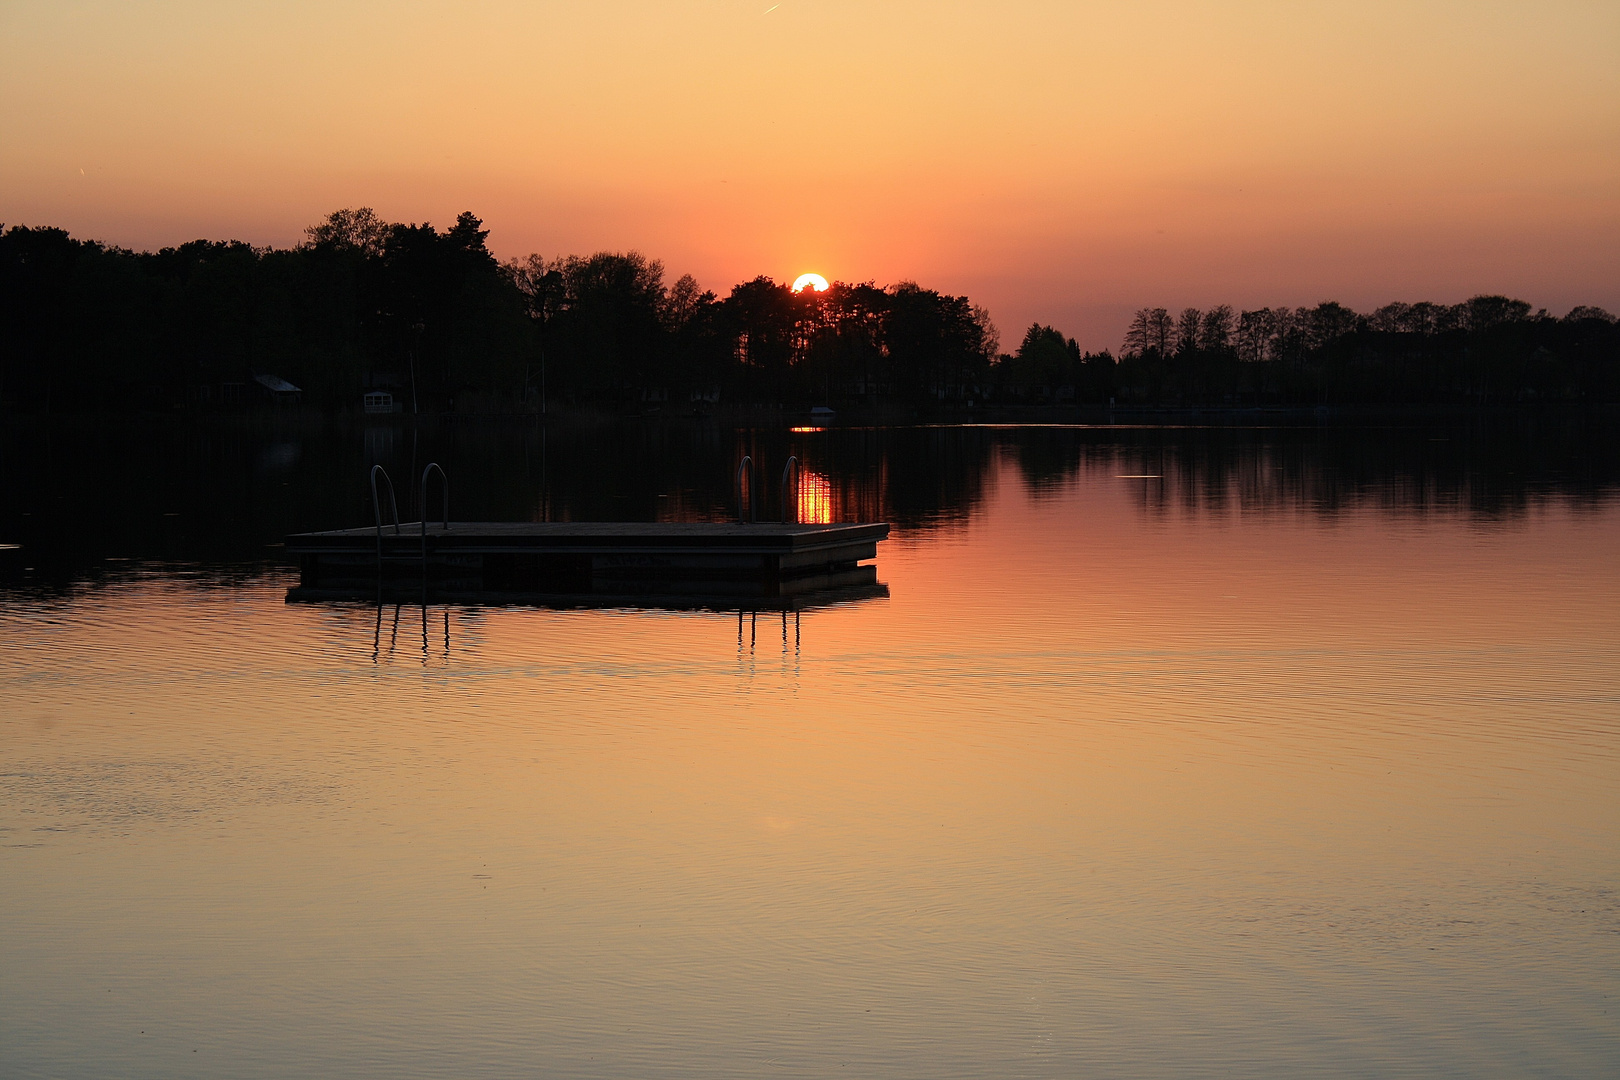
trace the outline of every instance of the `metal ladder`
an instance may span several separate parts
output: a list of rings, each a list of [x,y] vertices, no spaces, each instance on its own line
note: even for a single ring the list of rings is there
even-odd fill
[[[433,471],[437,471],[441,479],[442,501],[442,529],[447,534],[449,530],[449,517],[448,513],[449,501],[448,479],[442,467],[436,462],[430,462],[423,470],[421,481],[420,506],[421,510],[421,558],[424,575],[426,569],[427,549],[426,540],[427,536],[426,513],[428,486],[430,475]]]
[[[370,482],[376,528],[377,548],[377,567],[380,578],[383,556],[382,542],[383,528],[383,520],[381,516],[378,482],[379,474],[387,487],[393,519],[394,532],[396,536],[400,534],[400,521],[394,487],[385,469],[379,464],[372,467],[370,474]]]
[[[394,535],[401,536],[401,526],[394,486],[386,470],[379,464],[372,467],[370,474],[370,481],[377,541],[377,567],[380,578],[383,561],[383,535],[384,523],[381,513],[380,493],[378,483],[379,476],[386,486],[389,499]],[[442,530],[447,534],[449,530],[449,494],[447,474],[437,462],[431,462],[423,470],[420,485],[420,508],[421,563],[425,574],[427,554],[427,524],[426,506],[429,480],[432,473],[437,471],[441,479],[442,501]]]
[[[753,458],[746,454],[740,462],[736,476],[737,520],[739,524],[758,522]],[[800,465],[796,456],[790,455],[784,465],[780,488],[781,523],[797,523],[798,517],[797,495],[800,476]],[[745,518],[745,505],[748,510]]]

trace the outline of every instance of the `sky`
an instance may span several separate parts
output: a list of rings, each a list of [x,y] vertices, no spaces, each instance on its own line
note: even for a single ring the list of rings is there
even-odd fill
[[[1115,347],[1136,307],[1301,305],[1332,298],[1363,311],[1395,299],[1455,302],[1480,293],[1508,293],[1560,314],[1581,303],[1620,311],[1620,4],[1605,2],[1146,0],[1136,2],[744,0],[409,3],[0,2],[0,222],[64,227],[75,235],[145,250],[203,237],[289,247],[331,210],[366,205],[388,219],[448,226],[462,209],[482,217],[500,258],[638,249],[721,294],[760,273],[787,281],[808,270],[848,281],[914,281],[985,304],[1010,348],[1032,320],[1056,326],[1089,348]]]

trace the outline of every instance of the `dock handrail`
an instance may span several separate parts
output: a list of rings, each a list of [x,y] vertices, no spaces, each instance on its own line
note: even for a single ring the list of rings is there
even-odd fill
[[[799,463],[797,457],[790,455],[784,466],[781,482],[781,519],[783,523],[797,523],[798,513],[797,499],[799,475]],[[790,472],[793,481],[792,496],[790,500],[789,484]]]
[[[420,523],[422,562],[425,570],[427,556],[426,539],[426,511],[429,475],[436,470],[441,478],[442,498],[442,524],[444,531],[448,533],[448,509],[449,499],[447,474],[437,462],[431,462],[424,468],[421,479],[420,506],[421,519]]]
[[[377,483],[379,474],[387,485],[391,508],[395,535],[400,535],[400,523],[394,487],[385,469],[380,465],[374,465],[370,474],[371,493],[373,498],[374,518],[376,527],[378,559],[380,569],[382,556],[382,536],[383,522],[380,509],[380,500]]]
[[[755,491],[751,456],[745,455],[739,465],[736,482],[738,513],[738,524],[757,519]],[[747,480],[747,493],[748,519],[743,516],[743,488],[745,476]]]

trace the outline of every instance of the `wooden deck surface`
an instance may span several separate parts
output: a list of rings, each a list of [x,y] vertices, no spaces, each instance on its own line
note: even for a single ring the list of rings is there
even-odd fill
[[[450,548],[481,550],[503,549],[581,551],[696,549],[767,552],[788,552],[855,543],[874,543],[887,538],[890,527],[885,523],[861,524],[727,523],[565,522],[539,523],[505,522],[451,522],[447,530],[441,523],[429,522],[425,531],[432,547],[440,552]],[[367,527],[294,534],[285,541],[289,553],[352,550],[377,543],[377,528]],[[382,528],[384,545],[391,547],[408,542],[421,543],[422,529],[420,521]]]

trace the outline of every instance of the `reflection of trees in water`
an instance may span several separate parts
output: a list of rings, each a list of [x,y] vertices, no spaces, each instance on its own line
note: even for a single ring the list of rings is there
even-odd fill
[[[1374,427],[1184,428],[1041,431],[1010,433],[1009,447],[1024,479],[1038,496],[1078,475],[1151,475],[1160,479],[1139,481],[1137,495],[1144,509],[1156,512],[1257,512],[1305,509],[1328,514],[1351,508],[1377,508],[1393,514],[1455,509],[1482,516],[1513,516],[1549,500],[1590,507],[1620,491],[1620,441],[1614,426],[1575,416],[1499,416],[1448,424],[1411,423]]]
[[[831,519],[843,521],[883,521],[925,527],[962,519],[980,499],[993,446],[991,434],[979,429],[839,429],[792,432],[673,425],[663,428],[611,428],[547,434],[546,475],[531,512],[497,515],[508,517],[550,517],[559,520],[728,520],[736,513],[735,474],[743,455],[753,458],[761,521],[781,517],[782,471],[789,455],[797,457],[804,474],[825,478]],[[484,453],[478,457],[510,457],[510,452]]]
[[[224,567],[275,559],[273,545],[290,532],[372,524],[368,468],[382,463],[395,478],[402,517],[413,520],[422,466],[436,460],[449,472],[452,517],[462,520],[730,520],[735,512],[734,476],[743,453],[756,461],[762,521],[780,518],[780,472],[790,453],[828,484],[829,516],[837,520],[882,521],[921,531],[961,524],[985,498],[996,461],[1011,462],[1037,498],[1050,497],[1081,479],[1128,483],[1146,512],[1194,514],[1377,508],[1394,514],[1453,509],[1484,517],[1512,517],[1552,500],[1589,507],[1620,492],[1620,423],[1588,416],[1548,413],[1358,427],[1196,428],[1037,428],[935,427],[801,431],[726,428],[712,423],[424,424],[355,425],[291,420],[262,423],[20,422],[0,429],[0,447],[10,484],[0,507],[0,542],[22,542],[46,580],[75,581],[118,572],[114,558],[190,563],[234,581]],[[1119,474],[1153,474],[1157,480],[1112,481]]]
[[[985,497],[992,464],[1000,456],[1012,462],[1037,499],[1054,495],[1078,479],[1150,474],[1161,479],[1139,482],[1137,496],[1146,510],[1196,513],[1306,510],[1329,514],[1355,506],[1400,513],[1447,509],[1487,516],[1512,516],[1551,498],[1588,505],[1620,489],[1620,440],[1614,427],[1575,416],[1508,416],[1445,423],[1415,422],[1378,427],[1030,428],[934,427],[808,431],[724,431],[711,427],[630,430],[622,435],[578,433],[555,440],[549,491],[555,513],[575,519],[727,520],[734,512],[733,471],[744,453],[753,456],[761,484],[761,520],[779,517],[780,468],[792,453],[806,471],[827,477],[833,520],[886,521],[916,530],[961,523]]]
[[[936,527],[962,521],[982,497],[994,443],[983,429],[937,428],[904,428],[822,433],[821,445],[809,448],[814,460],[824,460],[835,489],[843,492],[844,506],[860,520],[881,520],[908,527]]]

